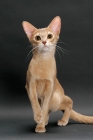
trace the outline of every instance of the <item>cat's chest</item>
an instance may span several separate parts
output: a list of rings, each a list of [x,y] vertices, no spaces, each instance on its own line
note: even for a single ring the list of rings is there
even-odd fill
[[[40,61],[42,62],[38,61],[34,62],[36,61],[32,61],[30,65],[29,69],[31,73],[31,75],[37,79],[50,79],[54,74],[55,76],[55,66],[54,62],[44,61]]]

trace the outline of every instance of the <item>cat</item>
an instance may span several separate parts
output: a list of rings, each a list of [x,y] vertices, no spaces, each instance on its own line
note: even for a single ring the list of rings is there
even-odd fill
[[[50,23],[48,26],[49,27],[38,29],[33,26],[33,25],[26,21],[23,21],[22,24],[24,30],[29,40],[33,47],[32,52],[33,52],[33,56],[28,67],[26,79],[26,85],[25,87],[27,91],[29,99],[31,103],[34,116],[34,120],[35,120],[37,124],[35,130],[35,132],[42,133],[46,131],[45,125],[46,127],[47,123],[48,125],[49,115],[51,111],[56,111],[60,110],[64,112],[63,117],[58,121],[58,125],[61,126],[65,126],[68,124],[69,118],[82,123],[87,123],[92,124],[93,122],[93,117],[85,116],[78,113],[73,110],[73,101],[69,97],[64,94],[64,91],[58,80],[56,76],[57,74],[56,66],[55,55],[56,46],[58,41],[61,28],[61,18],[58,16],[56,16]]]

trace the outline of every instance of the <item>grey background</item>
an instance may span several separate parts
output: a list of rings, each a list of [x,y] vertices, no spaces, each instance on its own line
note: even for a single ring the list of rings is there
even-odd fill
[[[23,0],[4,0],[0,2],[0,56],[0,139],[7,139],[11,140],[15,139],[27,139],[25,140],[34,139],[69,139],[73,140],[78,139],[93,139],[93,125],[80,124],[70,120],[69,124],[65,127],[58,127],[56,124],[57,120],[61,118],[61,112],[51,113],[50,118],[49,125],[46,127],[48,131],[44,134],[38,134],[34,133],[35,123],[33,119],[33,115],[31,109],[30,103],[25,90],[25,77],[27,68],[30,60],[25,61],[28,53],[32,49],[28,47],[30,44],[23,30],[22,25],[22,21],[26,20],[31,23],[38,28],[46,27],[55,16],[59,15],[62,20],[62,30],[60,36],[60,41],[67,43],[65,44],[59,43],[58,46],[62,47],[68,51],[67,54],[60,52],[61,59],[56,52],[57,69],[58,75],[57,73],[58,78],[64,89],[66,94],[72,98],[74,103],[74,109],[79,112],[86,115],[93,115],[93,0],[80,0],[76,1],[72,0],[63,0],[59,1],[53,0],[41,0],[37,1],[27,0],[29,1]]]

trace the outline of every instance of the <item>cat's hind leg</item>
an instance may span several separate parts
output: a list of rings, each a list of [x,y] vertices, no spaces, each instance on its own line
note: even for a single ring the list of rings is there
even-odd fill
[[[68,123],[70,116],[71,111],[72,109],[73,103],[71,99],[67,96],[64,96],[62,103],[60,105],[59,110],[64,110],[64,113],[62,118],[60,118],[62,119],[58,121],[58,125],[61,126],[66,126]]]

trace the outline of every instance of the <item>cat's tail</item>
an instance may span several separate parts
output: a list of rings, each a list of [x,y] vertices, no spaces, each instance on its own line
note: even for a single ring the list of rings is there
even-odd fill
[[[83,123],[89,124],[93,124],[93,117],[83,115],[78,113],[73,110],[72,109],[70,116],[70,118],[78,122]]]

